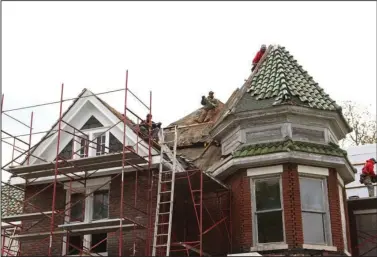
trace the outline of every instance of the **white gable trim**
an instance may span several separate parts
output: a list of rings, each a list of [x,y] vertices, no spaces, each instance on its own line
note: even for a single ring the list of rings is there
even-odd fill
[[[117,125],[113,127],[110,131],[120,142],[123,142],[123,134],[124,126],[123,122],[119,122],[119,118],[113,113],[89,91],[87,89],[82,96],[70,109],[65,115],[63,119],[66,122],[77,128],[81,128],[92,115],[101,122],[104,126],[108,128],[118,123]],[[32,154],[36,156],[40,156],[44,159],[51,161],[56,157],[56,143],[58,136],[56,132],[54,135],[47,139],[38,146]],[[128,125],[126,128],[126,136],[127,134],[126,143],[128,145],[135,145],[137,141],[137,135]],[[61,152],[73,137],[71,134],[61,131],[59,152]],[[148,156],[148,145],[143,141],[139,143],[138,154],[142,156]],[[74,129],[63,122],[61,124],[61,129],[69,131],[73,133]],[[30,159],[30,165],[37,164],[35,163],[42,162],[36,158],[31,156]],[[51,130],[58,130],[58,125],[57,123]],[[156,150],[152,148],[152,155],[158,154]],[[74,134],[80,135],[80,131]],[[55,132],[51,132],[47,134],[54,133]]]

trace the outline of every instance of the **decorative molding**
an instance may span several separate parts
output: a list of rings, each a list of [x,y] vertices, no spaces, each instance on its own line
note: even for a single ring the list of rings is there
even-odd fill
[[[253,247],[250,248],[250,251],[264,251],[279,250],[283,250],[288,249],[288,244],[284,243],[269,243],[265,244],[258,244],[257,246]]]
[[[276,165],[274,166],[269,166],[265,167],[253,168],[247,169],[247,176],[250,177],[262,176],[266,176],[274,174],[281,174],[283,171],[283,165]]]
[[[329,176],[329,172],[328,168],[324,168],[311,166],[303,165],[298,165],[298,173],[302,173],[311,175],[324,176]]]
[[[227,121],[224,120],[210,131],[211,136],[216,138],[221,137],[235,125],[239,125],[242,121],[247,120],[252,122],[257,120],[260,123],[265,120],[274,117],[275,120],[283,116],[290,115],[290,117],[299,116],[310,118],[315,118],[320,121],[319,125],[320,124],[328,123],[332,129],[331,129],[339,140],[345,137],[348,132],[346,125],[337,112],[333,111],[325,111],[298,106],[277,106],[259,110],[250,111],[242,112],[234,114],[229,115]],[[286,119],[288,123],[291,122],[290,119]],[[270,123],[274,123],[272,120]]]
[[[337,251],[337,247],[335,246],[318,245],[304,244],[303,243],[302,248],[305,249],[317,250],[330,251],[335,251],[333,252]]]

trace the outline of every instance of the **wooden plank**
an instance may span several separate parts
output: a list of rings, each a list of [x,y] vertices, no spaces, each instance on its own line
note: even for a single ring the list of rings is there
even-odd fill
[[[109,154],[92,157],[63,161],[59,161],[59,172],[64,174],[85,171],[89,171],[93,170],[109,168],[121,166],[122,162],[123,154],[121,153],[116,153],[114,154]],[[10,172],[26,178],[37,178],[39,177],[53,175],[55,167],[55,162],[51,162],[53,163],[40,164],[25,166],[10,167],[8,170]],[[134,153],[127,152],[125,158],[128,162],[134,164],[141,164],[147,162],[145,159]]]
[[[92,234],[107,233],[114,232],[118,230],[119,230],[119,225],[115,226],[112,226],[96,227],[84,229],[76,229],[68,231],[58,230],[54,231],[52,235],[64,235],[68,233],[70,234],[68,235],[79,235]],[[50,234],[50,232],[39,232],[41,233],[36,233],[20,234],[9,237],[11,238],[25,241],[28,240],[33,240],[47,238]],[[131,230],[134,226],[133,224],[126,224],[121,226],[123,231],[127,230]],[[140,229],[141,227],[136,225],[136,229]]]

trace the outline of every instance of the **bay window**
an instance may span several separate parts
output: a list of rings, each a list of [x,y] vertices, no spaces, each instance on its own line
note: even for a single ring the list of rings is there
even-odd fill
[[[301,200],[302,220],[304,239],[304,244],[328,245],[330,244],[329,213],[327,197],[327,189],[325,180],[321,178],[304,177],[300,177],[300,190]]]

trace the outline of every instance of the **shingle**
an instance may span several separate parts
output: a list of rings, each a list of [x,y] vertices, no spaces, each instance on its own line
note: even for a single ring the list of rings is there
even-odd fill
[[[24,193],[22,190],[11,187],[7,185],[2,185],[1,188],[1,212],[2,216],[8,216],[12,215],[21,214],[23,209],[23,206],[21,201],[23,201],[24,197]]]
[[[269,154],[281,152],[297,151],[302,152],[313,153],[323,155],[342,157],[346,159],[348,163],[352,166],[349,162],[346,151],[342,150],[339,146],[331,143],[326,145],[322,144],[318,144],[305,142],[295,141],[290,139],[278,142],[264,143],[257,144],[246,146],[234,152],[233,155],[234,158],[238,158],[243,157]]]
[[[316,109],[327,110],[333,111],[338,110],[338,105],[324,92],[307,72],[297,62],[291,54],[283,47],[279,46],[275,46],[268,53],[264,61],[259,68],[259,70],[251,80],[249,92],[256,100],[262,100],[274,98],[273,105],[278,105],[286,103],[290,101],[295,96],[300,101],[302,105]]]

